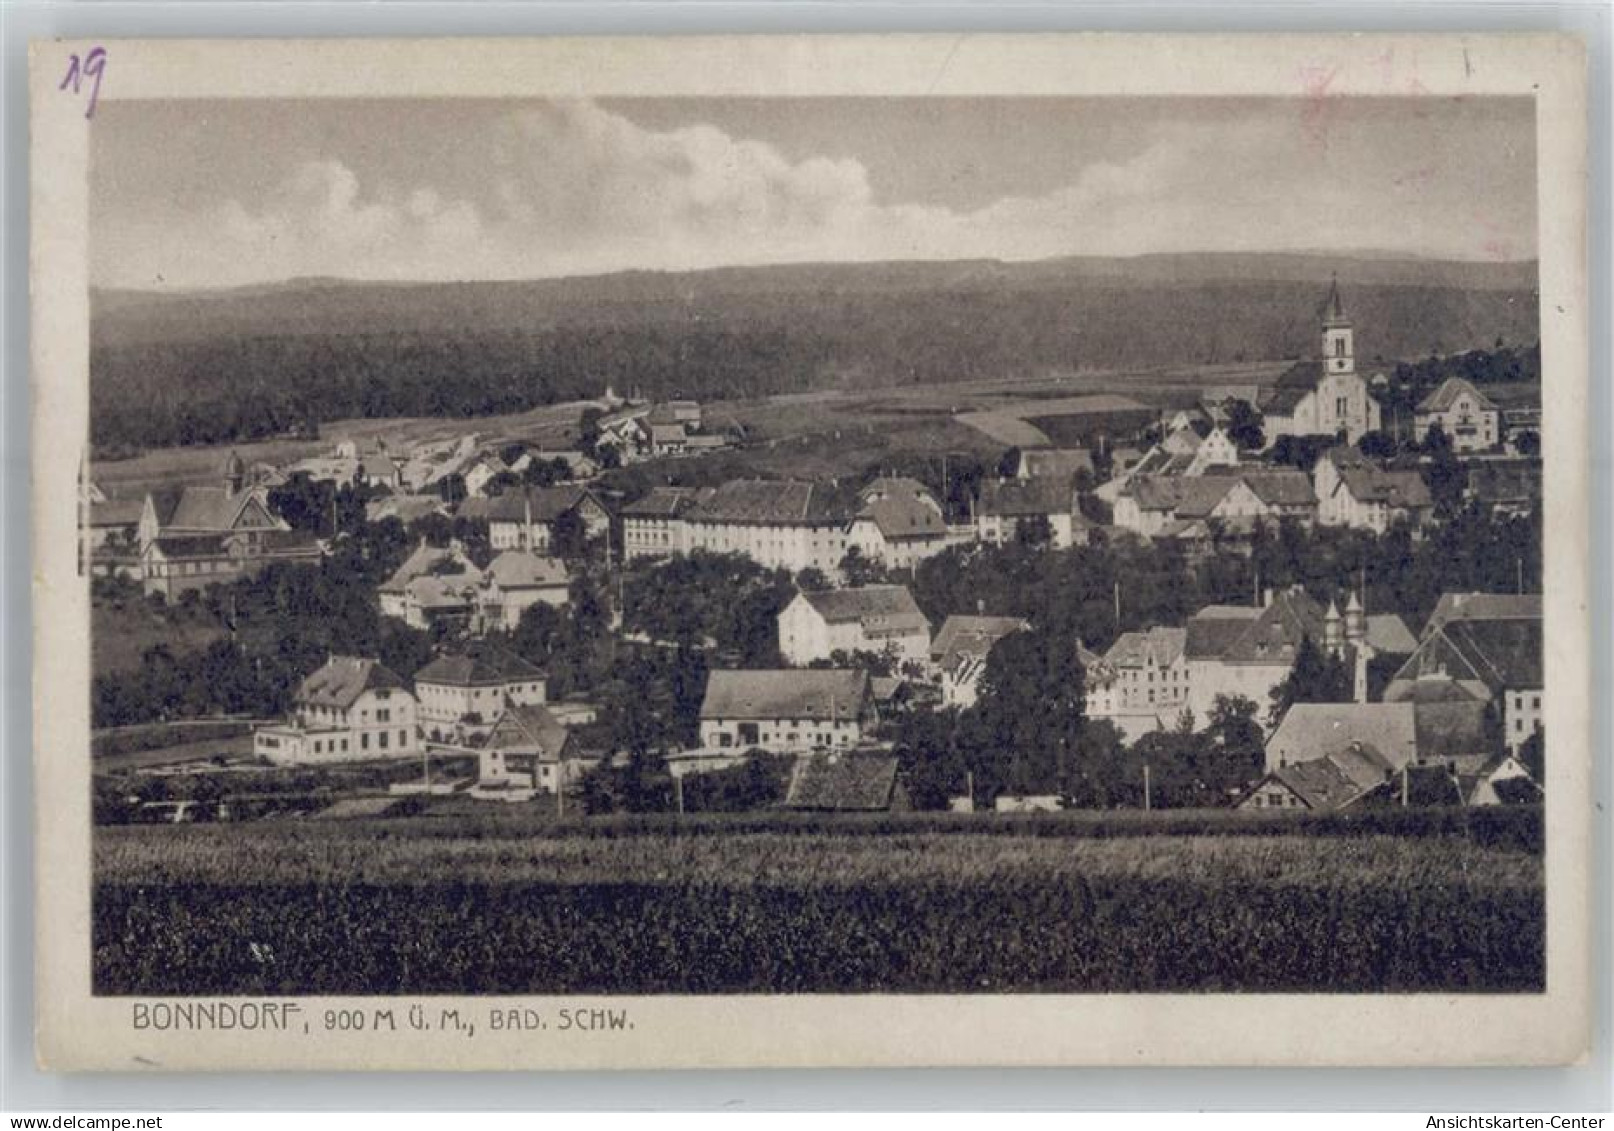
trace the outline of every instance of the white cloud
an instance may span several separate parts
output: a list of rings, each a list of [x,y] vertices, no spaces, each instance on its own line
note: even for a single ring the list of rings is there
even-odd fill
[[[431,184],[366,183],[342,160],[330,157],[302,162],[254,203],[228,199],[182,236],[160,242],[120,238],[128,285],[220,285],[308,274],[393,280],[560,276],[628,269],[689,269],[732,264],[930,258],[1030,259],[1069,254],[1125,255],[1170,250],[1263,250],[1405,246],[1411,224],[1425,253],[1478,256],[1493,252],[1458,213],[1434,220],[1414,196],[1452,190],[1424,169],[1372,169],[1359,152],[1323,152],[1266,121],[1157,125],[1127,159],[1095,161],[1074,170],[1070,184],[1042,196],[1006,198],[974,211],[878,200],[867,169],[855,159],[813,156],[793,161],[771,145],[700,124],[657,132],[590,102],[560,102],[508,114],[476,141],[484,155],[476,198]]]

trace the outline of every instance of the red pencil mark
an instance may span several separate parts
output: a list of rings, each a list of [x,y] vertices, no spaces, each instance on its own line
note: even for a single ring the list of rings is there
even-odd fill
[[[1318,65],[1309,65],[1301,68],[1300,77],[1305,100],[1301,114],[1301,129],[1307,140],[1317,147],[1327,149],[1328,135],[1338,96],[1330,94],[1330,88],[1339,73],[1339,66],[1325,67]]]

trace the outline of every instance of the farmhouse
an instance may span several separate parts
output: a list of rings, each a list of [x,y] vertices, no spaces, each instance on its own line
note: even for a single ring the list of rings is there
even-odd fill
[[[1458,377],[1449,377],[1417,405],[1414,418],[1416,435],[1421,441],[1437,424],[1451,441],[1454,449],[1459,452],[1482,451],[1496,447],[1501,441],[1501,414],[1496,404],[1467,381]]]
[[[1287,764],[1269,772],[1236,806],[1241,811],[1292,809],[1323,812],[1341,809],[1355,804],[1382,787],[1394,770],[1389,760],[1371,744],[1355,742],[1311,760]]]
[[[428,546],[423,537],[418,546],[390,577],[378,587],[381,615],[404,620],[413,627],[425,627],[426,611],[444,599],[444,592],[474,590],[481,582],[481,573],[466,555],[461,544],[455,540],[446,548]],[[424,586],[415,583],[434,578],[443,584]]]
[[[722,670],[710,672],[700,715],[701,744],[708,749],[745,751],[753,748],[782,753],[851,748],[859,743],[875,720],[867,673],[848,669],[780,670]]]
[[[418,721],[428,739],[457,742],[486,731],[507,706],[529,706],[546,702],[547,679],[537,667],[501,648],[476,646],[462,653],[438,656],[417,672],[414,679]]]
[[[1284,436],[1341,436],[1353,443],[1365,433],[1380,429],[1380,407],[1371,396],[1367,383],[1356,371],[1353,324],[1346,316],[1336,280],[1331,286],[1326,302],[1322,331],[1322,358],[1298,362],[1278,379],[1273,396],[1262,406],[1265,436],[1270,444]]]
[[[420,750],[416,736],[416,702],[405,681],[376,660],[334,655],[327,663],[304,680],[295,694],[291,716],[285,723],[261,727],[254,732],[254,753],[277,764],[313,764],[375,758],[412,756]]]
[[[890,656],[900,664],[924,664],[931,642],[928,622],[905,586],[878,585],[798,594],[778,616],[779,646],[785,661],[798,666],[830,658],[836,652],[851,653],[861,651]]]

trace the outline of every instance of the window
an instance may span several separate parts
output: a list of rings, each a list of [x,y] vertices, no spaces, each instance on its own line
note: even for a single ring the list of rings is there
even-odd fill
[[[376,713],[376,718],[378,722],[385,723],[390,721],[390,710],[384,709],[379,709]]]
[[[1539,710],[1541,706],[1541,698],[1539,694],[1532,697],[1532,709]]]
[[[389,743],[389,736],[388,732],[383,731],[378,733],[378,740],[379,748],[383,750],[388,749]]]
[[[400,747],[405,747],[408,745],[407,740],[407,731],[401,729],[398,733],[398,741]]]
[[[1345,355],[1345,340],[1341,337],[1336,337],[1334,341],[1335,349],[1335,356],[1342,359]]]
[[[361,736],[361,750],[369,750],[369,734],[364,732]]]

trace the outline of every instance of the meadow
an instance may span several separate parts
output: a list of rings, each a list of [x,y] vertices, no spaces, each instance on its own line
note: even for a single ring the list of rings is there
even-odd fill
[[[1227,814],[1166,820],[887,818],[859,821],[804,818],[539,822],[513,815],[452,822],[423,817],[319,823],[287,821],[228,826],[101,828],[95,835],[94,974],[96,991],[109,994],[542,993],[1365,991],[1535,991],[1544,985],[1543,880],[1536,810],[1470,825],[1402,812],[1353,822],[1253,820]]]

